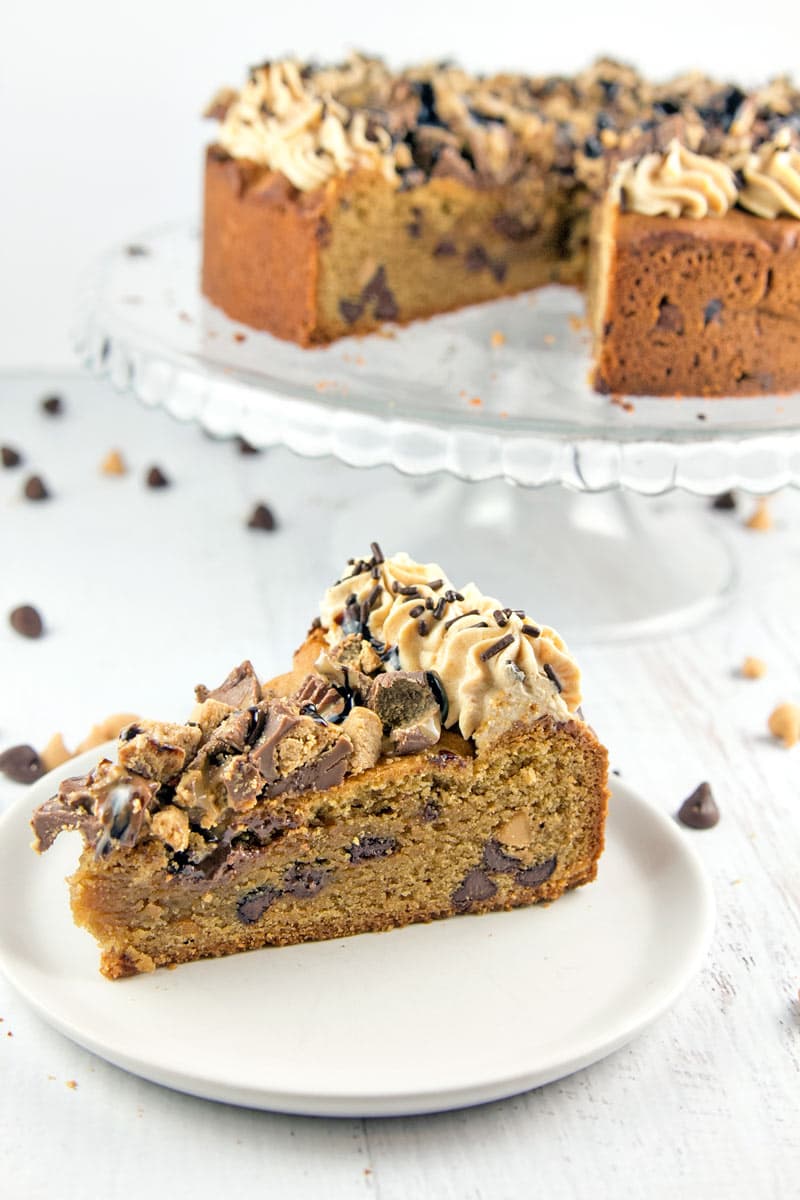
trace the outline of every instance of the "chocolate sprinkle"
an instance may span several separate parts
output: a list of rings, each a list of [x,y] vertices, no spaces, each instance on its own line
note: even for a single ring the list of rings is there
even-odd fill
[[[541,630],[535,626],[527,624],[522,624],[522,632],[532,637],[536,638],[541,635]]]
[[[145,480],[146,486],[155,489],[164,488],[170,486],[170,482],[158,466],[152,466],[148,471]]]
[[[18,465],[22,462],[22,458],[18,451],[11,447],[5,445],[0,448],[0,459],[4,468],[12,468]]]
[[[543,667],[544,672],[554,685],[560,694],[562,691],[562,687],[552,667],[549,663],[545,663]]]
[[[514,639],[514,635],[510,633],[505,635],[481,652],[480,656],[480,660],[485,662],[491,659],[513,643]]]
[[[498,626],[502,629],[508,622],[508,618],[504,612],[498,609],[493,611],[493,616]]]
[[[258,503],[254,508],[247,522],[248,528],[269,531],[273,531],[276,527],[275,517],[269,507],[262,503]]]
[[[375,565],[385,562],[383,553],[378,543],[376,542],[371,542],[370,547]]]
[[[9,748],[0,755],[0,772],[15,782],[28,784],[37,780],[45,774],[45,769],[35,749],[29,745],[21,744]]]
[[[437,591],[443,586],[444,580],[437,578],[437,579],[430,581],[427,586],[433,591]]]
[[[479,615],[479,610],[474,609],[467,612],[459,614],[445,622],[445,629],[449,629],[458,621],[473,615]]]
[[[443,616],[447,602],[444,597],[440,597],[432,611],[433,619],[439,620]]]
[[[419,635],[424,637],[428,634],[429,630],[428,623],[424,620],[420,620],[418,624],[418,629]]]
[[[37,475],[33,475],[26,480],[23,491],[26,498],[32,501],[42,501],[50,498],[50,494],[44,482],[41,477]]]
[[[23,605],[12,610],[9,616],[9,621],[13,629],[22,636],[32,639],[39,638],[43,632],[43,621],[37,609],[30,605]]]
[[[720,813],[710,786],[708,782],[702,782],[682,804],[677,814],[678,820],[686,826],[696,829],[706,829],[714,827],[720,819]]]

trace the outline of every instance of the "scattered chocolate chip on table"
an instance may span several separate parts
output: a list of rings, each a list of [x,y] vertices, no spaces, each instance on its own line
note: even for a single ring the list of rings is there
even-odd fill
[[[37,475],[32,475],[26,480],[23,490],[25,498],[32,501],[41,501],[49,499],[51,494],[42,478]]]
[[[170,487],[170,481],[158,466],[153,466],[148,471],[145,480],[147,487],[155,489]]]
[[[0,449],[0,460],[4,468],[12,468],[18,466],[22,461],[22,455],[15,449],[4,444]]]
[[[9,615],[9,621],[13,629],[22,636],[33,639],[38,638],[42,635],[44,627],[41,615],[36,608],[31,605],[22,605],[13,609]]]
[[[40,402],[40,406],[43,412],[50,416],[58,416],[63,414],[64,410],[64,405],[63,398],[57,394],[51,394],[42,398]]]
[[[270,508],[264,504],[257,504],[254,509],[247,523],[249,528],[270,531],[276,529],[276,520]]]
[[[720,818],[720,813],[709,783],[703,781],[681,805],[677,815],[682,824],[694,829],[707,829],[716,825]]]
[[[8,778],[18,783],[31,783],[39,779],[45,773],[45,769],[35,749],[31,745],[21,744],[9,748],[0,754],[0,772]]]

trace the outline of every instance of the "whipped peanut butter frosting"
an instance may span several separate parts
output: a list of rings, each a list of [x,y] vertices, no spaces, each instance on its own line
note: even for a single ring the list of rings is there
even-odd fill
[[[481,592],[474,583],[457,590],[436,563],[420,564],[403,552],[385,559],[376,545],[371,558],[352,562],[345,576],[326,591],[319,614],[327,643],[333,647],[354,634],[370,640],[390,670],[432,672],[439,681],[447,699],[442,722],[468,738],[501,721],[509,724],[524,714],[548,715],[560,722],[569,721],[581,702],[579,669],[557,633]],[[326,670],[325,655],[317,669]]]
[[[653,83],[628,66],[603,58],[576,76],[473,75],[450,63],[428,64],[393,72],[382,60],[354,53],[344,63],[326,67],[284,58],[254,66],[244,87],[220,91],[206,113],[221,120],[216,151],[283,174],[298,191],[311,191],[354,171],[374,171],[397,189],[413,188],[433,178],[452,177],[478,189],[546,177],[549,185],[567,194],[603,195],[612,179],[623,180],[619,198],[626,209],[652,215],[704,217],[722,215],[737,205],[759,216],[800,216],[800,92],[786,76],[750,91],[694,72],[662,83]]]

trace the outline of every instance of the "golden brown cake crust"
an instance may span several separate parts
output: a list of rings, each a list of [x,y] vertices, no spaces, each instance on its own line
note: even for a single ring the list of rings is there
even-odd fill
[[[594,283],[596,364],[594,384],[602,392],[663,395],[692,394],[743,396],[790,391],[800,387],[800,223],[790,218],[765,219],[734,210],[721,217],[701,220],[605,212],[606,228],[598,217],[596,258],[602,257],[601,239],[606,239],[607,260]]]

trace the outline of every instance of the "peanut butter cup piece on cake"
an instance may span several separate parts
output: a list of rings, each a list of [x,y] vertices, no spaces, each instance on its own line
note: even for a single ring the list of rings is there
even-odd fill
[[[83,777],[67,780],[33,816],[34,848],[43,852],[65,830],[79,830],[85,844],[70,886],[73,916],[99,941],[102,972],[111,979],[199,958],[379,930],[456,915],[506,909],[555,898],[595,877],[603,843],[607,798],[607,754],[581,715],[579,668],[555,630],[484,595],[474,583],[457,590],[437,564],[420,564],[402,553],[387,558],[375,544],[369,557],[352,560],[322,598],[319,614],[287,673],[262,684],[247,660],[215,688],[200,687],[186,724],[138,720],[121,731],[116,763],[105,759]]]

